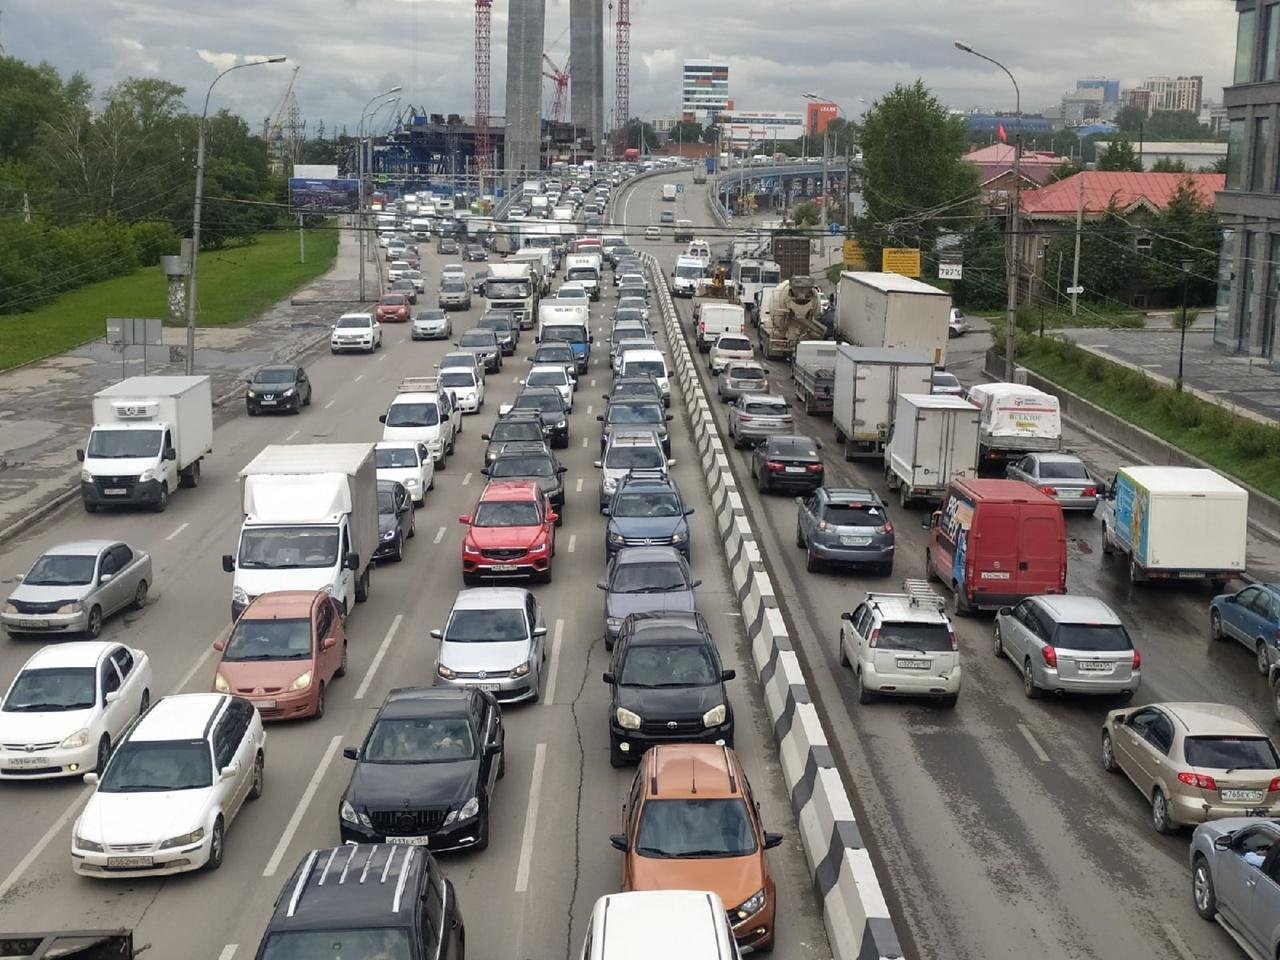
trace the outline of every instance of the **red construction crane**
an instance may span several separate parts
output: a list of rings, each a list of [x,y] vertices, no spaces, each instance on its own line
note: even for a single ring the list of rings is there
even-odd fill
[[[553,93],[550,108],[548,112],[548,119],[554,122],[561,123],[565,122],[570,82],[569,64],[568,60],[562,69],[544,52],[543,59],[548,69],[544,69],[543,76],[551,80],[553,85]]]
[[[627,125],[629,118],[629,88],[630,0],[617,0],[617,11],[615,45],[616,63],[614,124],[618,134],[615,155],[622,158],[627,142]]]
[[[489,125],[490,93],[491,0],[475,0],[475,81],[475,158],[481,193],[485,192],[485,179],[490,173],[492,144]]]

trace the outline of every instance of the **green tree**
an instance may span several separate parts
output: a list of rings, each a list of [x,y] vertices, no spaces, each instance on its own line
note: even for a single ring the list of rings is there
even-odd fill
[[[952,293],[957,303],[971,309],[996,309],[1005,305],[1007,296],[1006,275],[1006,250],[1007,244],[1004,218],[980,218],[962,241],[961,248],[963,259],[963,279],[953,284]]]
[[[641,149],[642,151],[655,149],[659,142],[657,135],[651,124],[634,117],[626,123],[626,147]]]
[[[1066,179],[1084,170],[1083,166],[1077,162],[1071,160],[1067,160],[1054,167],[1049,176],[1049,182],[1055,182]]]
[[[1129,140],[1121,138],[1110,141],[1107,148],[1098,158],[1096,164],[1098,171],[1142,172],[1142,166],[1133,145]]]
[[[1114,201],[1102,215],[1086,221],[1081,230],[1080,284],[1084,287],[1086,300],[1127,302],[1128,295],[1141,275],[1142,265],[1133,243],[1134,230],[1124,219]],[[1072,263],[1075,235],[1073,230],[1065,230],[1051,241],[1044,262],[1056,264],[1060,254],[1068,264]]]
[[[802,228],[818,226],[821,222],[821,214],[816,204],[810,201],[806,201],[796,206],[793,212],[793,219],[796,227]]]
[[[1213,162],[1213,163],[1201,168],[1198,172],[1205,173],[1213,173],[1225,175],[1227,171],[1227,159],[1224,155]]]
[[[1161,157],[1151,166],[1151,172],[1160,173],[1187,173],[1188,169],[1185,161],[1180,158]]]
[[[708,125],[703,129],[702,138],[703,143],[714,144],[718,142],[719,134],[719,128],[715,125]]]
[[[1184,261],[1191,264],[1187,275],[1189,303],[1196,305],[1211,305],[1216,297],[1216,276],[1221,247],[1221,229],[1211,203],[1203,198],[1194,181],[1188,177],[1182,180],[1166,205],[1153,219],[1150,225],[1152,240],[1150,258],[1146,267],[1152,286],[1159,291],[1165,303],[1180,303]]]
[[[1144,108],[1135,106],[1125,106],[1118,111],[1114,121],[1120,132],[1136,135],[1145,128],[1148,118],[1148,113]]]
[[[1148,117],[1141,108],[1127,107],[1118,113],[1116,122],[1122,133],[1135,137],[1141,135],[1144,140],[1198,140],[1209,139],[1209,129],[1200,122],[1196,114],[1190,111],[1155,111]]]
[[[701,142],[704,132],[702,124],[695,121],[682,121],[673,126],[668,136],[671,141],[682,143],[694,143]]]
[[[968,148],[964,118],[955,116],[918,80],[909,86],[899,85],[871,105],[864,118],[860,139],[863,156],[864,187],[867,215],[860,224],[858,235],[871,263],[879,263],[881,249],[888,245],[920,246],[927,254],[941,225],[936,216],[956,217],[972,209],[979,195],[977,169],[960,159]]]

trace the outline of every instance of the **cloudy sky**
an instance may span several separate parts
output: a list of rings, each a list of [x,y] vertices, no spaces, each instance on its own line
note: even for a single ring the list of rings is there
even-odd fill
[[[951,47],[958,38],[1007,63],[1022,85],[1024,110],[1034,111],[1058,99],[1081,76],[1108,75],[1130,83],[1152,74],[1203,74],[1208,98],[1219,99],[1233,58],[1235,6],[1225,0],[705,0],[632,0],[632,113],[652,117],[676,112],[683,58],[712,56],[729,62],[731,95],[739,109],[802,109],[801,94],[812,89],[841,102],[851,115],[895,83],[921,77],[948,105],[1012,107],[1009,81],[996,69]],[[185,86],[195,109],[217,70],[248,56],[283,54],[301,68],[296,92],[311,131],[318,120],[354,129],[362,105],[380,90],[402,84],[406,101],[432,112],[473,113],[472,0],[0,0],[0,43],[7,54],[31,61],[47,60],[65,73],[81,69],[100,90],[129,75],[164,77]],[[276,108],[291,68],[279,65],[235,72],[219,84],[214,101],[258,124]],[[503,113],[506,3],[495,0],[493,15],[493,115]],[[560,64],[568,57],[568,0],[547,0],[546,50]],[[606,103],[612,104],[612,14],[608,10]]]

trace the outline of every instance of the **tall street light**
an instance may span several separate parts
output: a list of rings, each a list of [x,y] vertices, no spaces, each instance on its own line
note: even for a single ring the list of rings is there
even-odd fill
[[[843,235],[847,240],[851,235],[851,226],[849,212],[849,198],[851,191],[852,142],[847,139],[845,149],[845,178],[843,212]],[[804,99],[811,102],[828,103],[836,108],[841,118],[849,125],[849,119],[846,112],[838,102],[813,92],[807,92],[802,95]],[[822,215],[822,223],[824,235],[823,242],[824,252],[826,242],[827,212],[828,198],[826,194],[826,164],[827,154],[825,130],[824,132],[823,170],[824,180],[824,193]],[[859,96],[858,101],[865,103],[865,99]]]
[[[1186,329],[1188,325],[1187,310],[1188,283],[1190,274],[1195,262],[1189,259],[1183,259],[1180,264],[1183,276],[1181,306],[1181,311],[1179,319],[1180,335],[1178,370],[1176,382],[1176,390],[1181,392],[1183,388],[1183,377]]]
[[[364,132],[366,118],[371,116],[370,107],[381,98],[384,102],[371,112],[375,113],[384,105],[397,99],[391,94],[397,94],[402,90],[402,86],[395,86],[372,97],[362,108],[358,130],[358,205],[357,220],[359,271],[359,282],[358,298],[362,303],[365,299],[366,220],[365,185],[365,137]]]
[[[275,56],[234,65],[218,73],[209,86],[206,95],[198,128],[192,238],[187,297],[187,333],[185,370],[188,375],[193,375],[195,368],[195,333],[197,314],[197,268],[199,252],[203,189],[206,121],[210,99],[214,87],[220,79],[228,73],[242,68],[284,62],[288,59],[283,56]]]
[[[1016,316],[1018,292],[1018,227],[1020,212],[1020,168],[1022,125],[1019,87],[1012,73],[1005,65],[991,57],[977,51],[967,44],[955,40],[954,45],[957,49],[993,64],[1006,74],[1015,89],[1015,114],[1018,126],[1015,148],[1013,171],[1014,179],[1013,200],[1009,208],[1008,225],[1008,241],[1006,259],[1007,289],[1007,311],[1005,336],[1006,368],[1006,380],[1013,381],[1016,369]]]

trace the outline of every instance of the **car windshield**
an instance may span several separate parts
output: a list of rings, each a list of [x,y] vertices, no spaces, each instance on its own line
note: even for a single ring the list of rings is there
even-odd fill
[[[739,268],[739,281],[745,283],[755,283],[759,281],[760,273],[760,269],[755,266],[743,266]]]
[[[476,386],[475,378],[473,372],[463,371],[441,373],[440,384],[445,387],[461,387],[468,388]]]
[[[716,344],[716,347],[721,350],[741,351],[748,352],[752,351],[750,341],[745,338],[737,337],[721,337]]]
[[[211,786],[213,775],[210,748],[204,738],[191,740],[157,741],[127,740],[116,749],[98,786],[98,791],[104,793],[161,792],[205,788]]]
[[[623,492],[617,496],[610,512],[613,517],[647,518],[665,518],[681,516],[683,512],[678,496],[674,493],[660,492],[628,493]]]
[[[1280,757],[1271,741],[1265,737],[1190,736],[1184,740],[1184,755],[1187,763],[1194,767],[1224,770],[1272,770],[1280,768]]]
[[[95,671],[92,667],[76,668],[61,668],[35,669],[25,670],[18,676],[3,703],[2,712],[54,712],[87,709],[93,707],[96,701]]]
[[[587,343],[586,327],[580,325],[562,324],[544,326],[540,337],[544,341],[576,343]]]
[[[880,507],[869,504],[852,504],[828,503],[822,512],[822,519],[829,525],[855,527],[878,527],[884,525],[887,519],[884,512]]]
[[[537,505],[529,501],[491,501],[480,504],[473,519],[473,525],[479,527],[519,527],[538,526],[541,521]]]
[[[704,643],[660,644],[631,646],[626,650],[618,679],[619,685],[652,688],[705,686],[718,682],[718,675]]]
[[[609,469],[621,470],[638,469],[659,469],[666,466],[665,459],[661,451],[655,446],[622,446],[609,448],[603,465]]]
[[[698,264],[679,264],[676,269],[676,276],[683,279],[696,279],[702,277],[704,273],[704,268]]]
[[[688,583],[680,566],[673,562],[658,562],[656,563],[628,563],[618,566],[609,587],[611,592],[626,593],[660,593],[688,589]]]
[[[950,637],[950,629],[946,623],[901,622],[882,622],[878,629],[877,649],[894,651],[943,652],[949,652],[953,649]]]
[[[614,404],[609,407],[608,419],[609,423],[659,423],[664,421],[664,415],[661,407],[655,403],[629,403],[625,404]]]
[[[394,491],[380,489],[377,494],[378,510],[379,514],[389,516],[394,515],[396,511]]]
[[[271,933],[261,955],[261,960],[313,960],[318,957],[347,958],[375,958],[379,960],[412,960],[414,955],[410,945],[408,930],[399,928],[372,928],[368,929],[344,929],[313,931],[294,930]]]
[[[481,319],[477,325],[478,328],[491,330],[497,333],[510,333],[512,329],[512,324],[509,318],[504,316],[486,316]]]
[[[418,313],[414,316],[415,321],[426,322],[441,322],[445,320],[445,315],[443,311],[435,310],[425,310]]]
[[[775,285],[780,282],[781,276],[779,269],[763,269],[760,280],[764,285]]]
[[[297,660],[308,659],[312,653],[311,623],[309,619],[248,619],[241,617],[227,642],[223,657],[223,661]]]
[[[1086,624],[1060,623],[1054,632],[1052,644],[1059,649],[1090,651],[1127,651],[1132,649],[1132,642],[1124,627],[1118,624]]]
[[[526,379],[526,385],[533,386],[563,386],[568,384],[567,376],[562,367],[554,370],[542,370],[531,372]]]
[[[488,299],[523,299],[529,296],[530,290],[530,285],[528,281],[521,280],[517,281],[503,281],[490,278],[485,282],[485,294]]]
[[[523,440],[530,440],[543,441],[542,429],[538,423],[525,420],[512,421],[508,420],[499,420],[495,425],[490,435],[491,440],[503,442]]]
[[[935,386],[954,388],[959,388],[961,385],[958,379],[955,375],[947,373],[935,373],[932,377],[932,381]]]
[[[1074,479],[1087,480],[1091,477],[1082,463],[1066,461],[1048,461],[1039,463],[1039,478],[1044,479]]]
[[[436,403],[420,402],[399,402],[391,405],[386,416],[385,425],[389,427],[419,427],[434,426],[439,423],[439,413]]]
[[[568,269],[566,275],[566,279],[575,280],[596,280],[598,276],[598,271],[592,267],[575,267]]]
[[[497,459],[490,467],[490,478],[512,478],[523,477],[554,478],[556,474],[555,468],[548,457],[536,456],[504,456]]]
[[[407,305],[407,300],[405,296],[398,294],[390,294],[382,296],[380,304],[386,306],[396,306],[398,307]]]
[[[254,375],[254,381],[258,383],[270,384],[287,383],[293,382],[294,378],[294,372],[290,369],[284,369],[276,368],[260,370]]]
[[[23,583],[30,586],[57,586],[86,585],[92,582],[97,559],[95,555],[63,555],[49,554],[39,558],[24,578]]]
[[[354,328],[362,328],[367,329],[371,326],[369,318],[365,317],[343,317],[338,320],[336,326],[343,329]]]
[[[621,323],[628,323],[637,326],[641,324],[643,320],[643,314],[640,309],[633,307],[628,307],[616,310],[613,318],[615,326]]]
[[[421,717],[417,718],[381,718],[377,720],[360,755],[361,760],[368,763],[397,763],[406,764],[452,762],[471,759],[475,756],[475,742],[468,720],[463,717]],[[353,958],[375,956],[367,954],[350,954]],[[337,956],[326,951],[323,956]]]
[[[555,362],[566,363],[573,362],[575,359],[571,348],[567,347],[542,347],[534,354],[534,361],[539,363],[546,362]]]
[[[376,449],[375,454],[375,467],[379,469],[386,468],[413,468],[419,465],[417,454],[413,448],[407,447],[405,448],[398,448]]]
[[[787,409],[785,404],[763,401],[756,402],[747,402],[744,406],[745,413],[762,416],[783,416],[787,414]]]
[[[752,366],[731,366],[727,368],[727,375],[730,379],[761,381],[765,379],[765,372],[760,368]]]
[[[87,449],[87,457],[104,459],[115,458],[149,458],[159,455],[162,441],[162,431],[154,429],[138,430],[108,429],[94,429],[91,433]]]
[[[556,294],[556,299],[571,300],[589,299],[589,294],[583,287],[562,287]]]
[[[637,360],[627,359],[623,366],[623,375],[647,375],[659,378],[666,377],[665,361],[659,360]]]
[[[513,404],[513,409],[535,409],[546,412],[562,411],[563,405],[560,395],[557,391],[556,393],[523,393],[517,396]]]
[[[526,640],[529,634],[523,610],[516,608],[499,608],[495,609],[455,609],[443,637],[449,642],[462,643],[513,642]]]
[[[473,330],[463,334],[458,344],[463,347],[486,347],[493,348],[496,343],[496,338],[492,331],[486,330]]]
[[[338,531],[336,527],[247,527],[242,531],[238,564],[242,568],[290,569],[301,568],[325,568],[337,565]]]
[[[468,289],[467,284],[462,280],[455,279],[451,277],[443,281],[441,287],[442,292],[449,293],[465,293]]]
[[[754,852],[757,846],[754,831],[744,800],[735,799],[694,799],[650,800],[643,805],[634,851],[641,856],[655,858],[700,858],[745,856]]]

